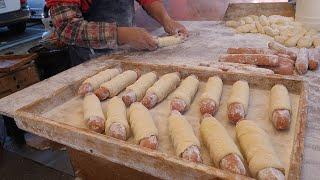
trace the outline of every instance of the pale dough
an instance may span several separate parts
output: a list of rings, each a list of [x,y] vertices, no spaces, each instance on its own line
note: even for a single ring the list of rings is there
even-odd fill
[[[285,171],[283,166],[277,156],[274,150],[267,134],[261,129],[252,121],[247,120],[243,120],[238,122],[236,126],[236,135],[243,153],[245,155],[247,162],[249,166],[249,169],[254,178],[256,177],[259,171],[270,167],[278,169],[284,173]]]
[[[213,117],[207,117],[202,120],[200,127],[200,130],[201,136],[205,144],[209,151],[211,159],[212,159],[215,165],[215,166],[219,168],[220,162],[224,157],[230,154],[236,154],[243,160],[242,154],[240,152],[238,148],[231,137],[229,135],[223,125]]]
[[[313,42],[313,40],[311,36],[309,35],[305,35],[307,36],[302,36],[304,37],[300,38],[297,44],[297,47],[300,48],[310,48],[312,46]]]
[[[295,47],[297,44],[300,38],[303,37],[304,33],[303,31],[301,32],[300,32],[295,35],[291,37],[287,40],[285,42],[285,46],[290,47]]]
[[[165,47],[179,44],[183,42],[184,40],[185,39],[181,36],[173,35],[175,36],[171,36],[161,37],[156,38],[156,41],[159,47]]]
[[[168,128],[171,139],[176,153],[176,155],[180,157],[183,152],[189,147],[193,145],[198,146],[200,149],[200,143],[196,136],[195,135],[192,127],[186,119],[178,112],[172,112],[168,119]]]
[[[220,77],[216,76],[212,77],[210,77],[207,82],[205,86],[205,88],[203,93],[200,98],[200,102],[205,99],[210,99],[214,101],[217,107],[219,106],[221,96],[223,87],[223,83]]]
[[[275,36],[274,39],[275,41],[281,44],[284,44],[287,39],[289,39],[289,37],[287,36],[277,35],[279,36]]]
[[[246,24],[251,24],[255,21],[254,20],[252,17],[248,16],[241,18],[241,20],[245,21]]]
[[[116,123],[118,123],[124,126],[126,130],[126,131],[127,138],[130,132],[129,125],[127,120],[126,107],[122,99],[117,96],[115,96],[109,100],[107,106],[106,115],[107,119],[105,125],[105,131],[107,135],[108,135],[111,124]]]
[[[284,109],[289,110],[290,113],[291,111],[291,106],[290,99],[288,91],[286,87],[280,84],[277,84],[273,86],[270,93],[270,111],[269,109],[270,114],[270,118],[272,118],[272,114],[274,110],[280,109]]]
[[[248,112],[249,96],[249,87],[248,82],[239,80],[241,81],[239,81],[235,82],[232,87],[231,94],[227,102],[227,106],[229,106],[231,104],[236,102],[242,104],[244,108],[246,114]]]
[[[262,26],[269,26],[270,24],[269,20],[268,19],[265,15],[261,15],[259,18],[259,21]]]
[[[316,48],[320,47],[320,36],[314,36],[313,40],[313,44],[315,47]]]
[[[139,144],[142,139],[145,138],[149,137],[153,135],[158,137],[158,130],[148,109],[143,105],[139,102],[138,102],[131,104],[129,111],[128,116],[129,114],[129,121],[134,138],[135,144]]]
[[[157,76],[155,72],[150,72],[143,75],[133,84],[127,87],[126,90],[132,90],[135,94],[138,102],[139,101],[142,99],[146,92],[148,88],[152,86],[155,82],[157,80]]]
[[[193,98],[196,93],[198,89],[199,83],[199,81],[195,75],[190,75],[181,82],[179,86],[172,94],[172,99],[176,98],[178,99],[182,99],[187,105],[187,107],[189,107]]]
[[[280,31],[278,29],[272,28],[269,26],[264,26],[263,29],[267,35],[272,36],[270,37],[274,37],[280,34]]]
[[[242,25],[236,28],[236,31],[240,33],[246,33],[250,32],[251,29],[253,29],[253,25],[251,24],[244,24],[246,25]]]
[[[118,75],[109,81],[106,82],[100,85],[100,87],[106,88],[109,92],[110,93],[109,97],[113,97],[115,96],[125,88],[133,83],[137,80],[138,76],[136,72],[131,70],[128,70]]]
[[[164,75],[160,77],[158,81],[154,83],[152,87],[151,87],[147,90],[147,94],[152,94],[152,93],[156,94],[158,98],[158,102],[162,101],[164,98],[176,88],[180,81],[180,78],[178,73],[174,72],[175,73],[169,73]]]
[[[100,101],[96,95],[92,93],[88,93],[84,98],[83,103],[83,108],[84,118],[86,121],[93,117],[97,117],[101,118],[105,120],[105,117],[103,113]]]
[[[257,30],[260,34],[265,34],[265,32],[262,25],[261,25],[259,21],[256,21],[255,23]]]
[[[92,86],[94,90],[98,88],[103,83],[108,81],[117,75],[121,73],[121,70],[117,68],[113,68],[115,69],[109,69],[102,71],[95,75],[85,80],[82,84],[87,83],[88,83]]]
[[[230,21],[226,21],[226,25],[227,27],[231,27],[235,28],[241,25],[241,22],[240,21],[236,21],[232,20]]]

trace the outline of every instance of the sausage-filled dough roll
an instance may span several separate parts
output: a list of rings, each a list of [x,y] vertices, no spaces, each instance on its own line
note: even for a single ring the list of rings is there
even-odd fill
[[[91,93],[87,93],[89,94],[86,94],[83,101],[83,105],[84,119],[86,122],[88,127],[92,130],[99,133],[103,133],[104,132],[104,128],[105,118],[102,109],[101,104],[98,98],[95,94]]]
[[[284,172],[285,174],[284,168],[277,156],[268,137],[268,135],[252,121],[244,120],[237,123],[236,128],[236,134],[241,148],[244,153],[246,159],[249,166],[249,169],[253,177],[260,179],[260,180],[265,179],[284,179]]]
[[[290,127],[291,117],[291,106],[290,99],[288,91],[286,87],[280,84],[277,84],[272,87],[270,94],[270,107],[269,113],[270,119],[272,122],[275,128],[279,130],[286,129]]]
[[[91,92],[92,92],[98,88],[99,88],[100,85],[105,82],[108,81],[117,75],[121,73],[122,70],[118,68],[113,68],[115,69],[109,69],[102,71],[95,75],[91,77],[90,77],[83,82],[79,88],[78,93],[80,96],[84,96],[86,93]]]
[[[201,123],[200,130],[202,138],[204,142],[209,151],[211,159],[212,159],[216,167],[233,172],[234,173],[245,175],[246,171],[243,161],[243,157],[238,148],[223,126],[213,117],[210,114],[209,116],[205,116]]]
[[[157,76],[155,72],[151,72],[144,74],[133,84],[127,87],[125,92],[123,96],[122,97],[123,100],[126,105],[126,106],[130,106],[133,103],[137,101],[141,101],[147,90],[150,87],[154,84],[157,79]]]
[[[176,72],[172,73],[169,73],[164,75],[160,77],[158,81],[153,84],[153,86],[148,89],[142,101],[142,104],[146,106],[149,109],[153,107],[158,103],[168,96],[168,94],[172,92],[176,88],[180,81],[180,74]]]
[[[125,88],[133,83],[137,80],[138,76],[137,72],[136,72],[132,70],[128,70],[118,75],[109,81],[106,82],[100,85],[100,86],[95,92],[95,93],[99,98],[100,100],[104,100],[108,98],[109,97],[113,97],[117,95],[119,93]]]
[[[129,130],[129,125],[127,120],[126,107],[122,100],[117,96],[116,96],[111,99],[110,100],[107,105],[107,112],[106,110],[107,116],[106,114],[107,118],[105,125],[105,131],[106,135],[122,140],[126,140],[129,136],[130,128]]]
[[[155,39],[157,43],[158,47],[165,47],[179,44],[183,42],[184,41],[184,37],[176,35],[172,35],[174,36],[159,37]]]
[[[228,118],[231,122],[235,123],[244,118],[245,118],[246,115],[248,110],[249,98],[249,86],[247,81],[243,81],[241,80],[236,82],[235,82],[232,87],[231,94],[227,102],[227,108]]]
[[[198,89],[199,81],[195,75],[190,75],[182,81],[178,88],[173,92],[172,97],[171,104],[171,108],[172,110],[176,110],[182,113],[182,112],[186,111],[189,107],[193,98],[195,95]]]
[[[200,147],[200,143],[196,136],[195,135],[192,127],[186,119],[177,111],[172,111],[171,114],[168,119],[168,127],[170,136],[177,156],[190,161],[195,162],[201,162]]]
[[[151,114],[148,109],[139,102],[134,102],[136,103],[131,104],[129,111],[129,121],[134,138],[135,143],[141,145],[139,146],[146,147],[152,149],[156,149],[158,144],[158,130],[152,118]]]
[[[223,83],[220,77],[216,76],[209,78],[205,86],[204,93],[201,95],[200,100],[200,110],[201,114],[205,114],[207,113],[213,115],[217,112],[219,105],[222,92],[223,88]]]

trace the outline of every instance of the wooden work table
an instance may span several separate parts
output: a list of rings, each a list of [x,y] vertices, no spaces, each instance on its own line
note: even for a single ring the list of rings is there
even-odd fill
[[[251,47],[266,47],[270,37],[254,34],[249,34],[243,35],[235,34],[232,29],[226,28],[221,22],[207,21],[195,21],[191,22],[183,22],[190,31],[190,36],[189,40],[182,44],[176,46],[164,48],[153,52],[131,52],[121,55],[108,57],[114,60],[130,59],[134,61],[154,63],[157,64],[174,64],[197,65],[200,63],[212,63],[217,62],[217,57],[220,53],[224,53],[228,47],[244,46]],[[109,63],[106,57],[100,57],[72,68],[48,79],[38,83],[4,98],[0,99],[0,114],[13,117],[16,110],[28,104],[37,100],[41,97],[45,97],[61,88],[92,75],[103,69]],[[320,163],[320,118],[319,114],[320,106],[320,75],[319,70],[312,72],[310,70],[304,78],[309,82],[308,113],[308,121],[306,125],[305,145],[302,169],[302,179],[317,179],[320,175],[319,169]],[[98,162],[103,163],[104,166],[115,169],[115,173],[119,173],[119,165],[110,165],[101,159],[90,158],[91,155],[85,154],[69,148],[69,153],[74,166],[75,166],[93,159]],[[140,179],[148,178],[148,175],[143,175],[137,171],[127,168],[121,172],[137,174]],[[163,30],[159,29],[154,32],[155,35],[163,34]],[[90,171],[95,175],[95,170],[91,168]],[[76,169],[81,169],[81,167],[76,167]],[[78,155],[74,156],[75,152]],[[112,177],[119,177],[115,175]]]

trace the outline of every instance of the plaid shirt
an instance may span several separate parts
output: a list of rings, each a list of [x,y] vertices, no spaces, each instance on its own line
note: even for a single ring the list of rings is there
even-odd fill
[[[96,22],[89,22],[83,19],[82,13],[87,12],[91,4],[91,0],[46,0],[46,4],[50,9],[51,16],[54,27],[59,40],[64,43],[70,45],[75,45],[81,47],[91,48],[98,49],[115,49],[117,46],[117,28],[116,23]],[[137,0],[143,6],[151,3],[158,0]]]

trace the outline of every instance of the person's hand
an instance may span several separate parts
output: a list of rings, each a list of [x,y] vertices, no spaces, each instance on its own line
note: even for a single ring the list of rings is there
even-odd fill
[[[128,45],[135,49],[140,50],[154,50],[157,48],[157,44],[155,40],[146,30],[142,28],[132,27],[119,27],[117,28],[118,44],[121,45]]]
[[[164,29],[168,34],[173,35],[177,34],[181,34],[185,36],[188,36],[188,31],[183,25],[176,21],[170,18],[165,21],[163,25]]]

